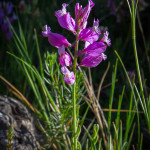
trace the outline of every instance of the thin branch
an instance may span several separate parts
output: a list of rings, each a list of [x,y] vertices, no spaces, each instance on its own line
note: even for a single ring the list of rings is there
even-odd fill
[[[124,110],[112,109],[102,109],[103,111],[110,112],[108,111],[115,112],[119,112],[117,111],[122,112],[126,112],[139,113],[145,113],[142,111],[138,111],[130,110],[132,111],[128,110]]]
[[[110,62],[109,62],[106,70],[102,77],[102,78],[99,85],[97,96],[97,100],[99,100],[101,88],[105,78],[108,72],[110,66]]]
[[[129,7],[130,14],[132,17],[132,13],[129,1],[127,0],[128,7]]]

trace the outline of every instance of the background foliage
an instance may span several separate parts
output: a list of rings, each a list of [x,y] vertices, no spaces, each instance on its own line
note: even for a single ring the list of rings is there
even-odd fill
[[[64,84],[61,73],[60,75],[60,67],[57,62],[57,50],[50,45],[42,36],[41,32],[45,24],[51,26],[53,32],[62,34],[73,43],[75,41],[70,34],[60,27],[54,14],[56,10],[61,9],[62,3],[69,3],[68,12],[69,10],[74,17],[74,7],[77,1],[65,1],[61,2],[57,0],[46,1],[32,0],[34,1],[26,0],[27,1],[12,0],[12,2],[15,6],[14,11],[18,17],[18,20],[12,23],[15,33],[10,41],[6,40],[5,36],[2,30],[0,30],[0,75],[6,79],[21,92],[34,107],[40,110],[39,114],[34,110],[44,122],[46,131],[51,142],[47,147],[51,147],[54,140],[57,147],[63,147],[64,130],[63,125],[65,125],[67,129],[66,135],[71,135],[71,127],[70,123],[71,115],[71,87]],[[130,15],[127,3],[125,0],[110,0],[106,1],[102,0],[93,0],[96,5],[93,8],[88,22],[88,26],[91,26],[93,22],[93,18],[100,20],[101,29],[108,28],[110,35],[112,46],[108,48],[106,53],[108,59],[97,67],[92,69],[91,70],[94,92],[97,96],[99,84],[106,69],[110,61],[110,67],[102,85],[99,101],[102,108],[107,110],[104,111],[104,115],[107,121],[108,121],[107,144],[114,149],[124,149],[136,147],[140,148],[141,147],[136,145],[141,143],[143,136],[143,149],[147,148],[149,143],[150,137],[144,116],[142,112],[143,110],[140,104],[136,107],[131,89],[125,73],[120,62],[115,61],[117,57],[114,50],[116,50],[125,66],[128,74],[131,80],[133,79],[139,89],[138,82],[133,50],[130,19]],[[150,52],[150,27],[150,16],[150,1],[139,0],[136,22],[136,32],[137,48],[140,66],[144,89],[145,98],[147,99],[147,106],[150,114],[150,105],[148,100],[150,91],[150,58],[149,60]],[[78,107],[80,107],[80,113],[78,114],[80,119],[80,125],[84,125],[81,129],[81,133],[79,139],[84,150],[86,146],[86,136],[89,140],[89,149],[92,149],[95,145],[98,147],[104,147],[104,145],[99,127],[96,125],[92,125],[98,123],[96,116],[88,106],[85,101],[83,95],[88,97],[88,93],[83,83],[85,78],[82,73],[78,73],[78,85],[77,89]],[[4,82],[0,81],[0,94],[6,94],[10,96],[15,96],[9,86],[6,86]],[[59,111],[62,113],[60,118],[57,111],[51,114],[51,108],[48,107],[47,97],[59,105]],[[82,0],[79,2],[85,6],[87,2]],[[136,111],[139,110],[139,116],[131,111]],[[138,132],[138,124],[140,127],[140,136]],[[88,69],[83,69],[88,75]],[[110,109],[117,109],[118,111],[110,111]],[[81,123],[83,116],[87,117]],[[108,1],[112,4],[109,6]],[[126,112],[121,110],[129,110]],[[140,121],[138,122],[138,116]],[[113,136],[113,142],[111,141]],[[128,140],[128,146],[126,143]],[[56,130],[58,134],[56,135]]]

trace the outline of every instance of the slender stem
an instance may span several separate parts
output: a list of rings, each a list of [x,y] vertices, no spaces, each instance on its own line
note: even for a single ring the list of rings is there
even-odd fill
[[[76,90],[75,92],[76,84],[77,83],[74,83],[73,88],[73,150],[76,150],[77,148],[77,141],[76,134],[77,130],[76,121],[76,99],[75,95],[77,94],[75,94]]]
[[[77,131],[77,127],[76,114],[76,80],[75,83],[73,85],[73,150],[77,150],[77,136],[76,135]],[[77,60],[78,54],[77,56],[79,42],[78,39],[80,30],[79,29],[79,23],[78,21],[78,26],[76,38],[75,49],[74,60],[73,71],[76,78],[76,70]]]
[[[127,0],[128,7],[129,7],[130,14],[132,17],[132,13],[129,1]]]
[[[140,73],[139,64],[137,52],[136,42],[136,38],[135,25],[135,15],[134,4],[133,0],[132,1],[132,19],[131,17],[132,25],[132,36],[133,46],[135,58],[137,73],[138,73],[138,77],[140,85],[140,89],[143,95],[143,90],[141,77]]]
[[[138,77],[140,88],[140,93],[139,98],[141,94],[143,104],[141,103],[143,105],[142,109],[143,108],[144,113],[147,124],[149,127],[150,118],[149,120],[148,112],[145,100],[143,86],[141,78],[141,75],[139,65],[138,57],[137,53],[136,40],[136,26],[135,28],[136,22],[135,23],[136,19],[136,12],[138,0],[136,3],[136,4],[135,6],[135,2],[136,1],[132,0],[132,14],[131,18],[132,24],[132,36],[133,44],[134,54],[135,58],[136,66]]]
[[[138,57],[136,43],[136,29],[135,25],[136,15],[135,6],[135,2],[132,0],[132,15],[131,19],[132,23],[132,37],[133,45],[135,60],[136,66],[138,77],[140,88],[140,93],[142,97],[142,99],[146,110],[146,107],[144,95],[143,84],[142,83],[140,70],[139,65]]]
[[[73,72],[76,73],[76,68],[77,60],[78,54],[77,56],[79,42],[78,39],[80,30],[78,28],[76,38],[75,49],[74,62],[73,68]],[[79,22],[78,25],[79,27]]]

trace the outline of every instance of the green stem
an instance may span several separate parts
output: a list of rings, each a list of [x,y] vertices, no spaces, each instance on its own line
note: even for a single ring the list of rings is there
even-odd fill
[[[134,17],[136,17],[134,3],[136,3],[132,0],[131,1],[131,8],[132,12],[131,17],[131,21],[132,25],[131,23],[132,27],[132,38],[134,53],[136,66],[138,77],[139,82],[140,86],[140,92],[142,95],[142,99],[143,97],[143,90],[141,77],[140,72],[139,64],[137,51],[136,42],[136,28],[135,30],[136,26],[135,28],[135,22],[136,18]],[[140,138],[140,133],[139,122],[138,124],[138,144],[140,139],[139,136]]]
[[[76,90],[75,92],[76,85],[74,82],[73,89],[73,150],[76,150],[77,148],[77,141],[76,134],[77,130],[76,121],[76,99],[75,94]]]
[[[76,80],[75,83],[73,85],[73,150],[77,150],[77,136],[76,135],[77,131],[77,127],[76,114]],[[79,29],[79,22],[78,24],[77,35],[76,36],[75,51],[74,60],[73,71],[76,79],[76,70],[77,60],[78,54],[77,56],[79,42],[78,39],[80,30]]]
[[[139,65],[138,57],[136,43],[136,30],[135,23],[136,17],[135,2],[132,0],[132,13],[131,17],[132,25],[132,37],[133,45],[135,60],[136,66],[138,77],[140,88],[140,94],[141,94],[145,109],[146,110],[147,110],[145,100],[143,86],[141,78],[141,75]]]
[[[140,89],[142,93],[141,93],[143,96],[143,89],[141,77],[140,73],[139,64],[137,52],[136,41],[136,34],[135,27],[136,29],[135,24],[135,17],[136,13],[135,15],[134,5],[134,1],[132,0],[132,19],[131,17],[132,23],[132,36],[133,46],[135,58],[136,65],[138,76],[140,87]]]
[[[134,54],[135,58],[136,66],[138,77],[140,88],[140,94],[142,98],[143,105],[142,109],[143,109],[146,121],[148,126],[149,126],[150,122],[149,116],[148,113],[146,104],[144,94],[143,85],[142,83],[140,70],[139,65],[137,50],[136,43],[136,25],[135,27],[136,23],[135,21],[136,19],[136,15],[137,3],[136,1],[136,5],[135,7],[135,2],[132,0],[132,13],[131,17],[132,25],[132,36],[133,44]]]

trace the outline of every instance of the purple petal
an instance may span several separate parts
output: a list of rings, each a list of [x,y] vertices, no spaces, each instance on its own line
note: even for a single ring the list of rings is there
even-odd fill
[[[59,48],[63,46],[64,45],[66,47],[71,46],[71,45],[64,36],[60,35],[61,34],[53,33],[51,32],[48,36],[48,40],[51,45],[57,48]]]
[[[74,33],[75,34],[76,34],[75,27],[75,22],[73,18],[71,17],[70,13],[68,13],[66,12],[66,8],[68,5],[64,3],[63,6],[62,10],[59,10],[55,12],[55,16],[56,16],[61,27],[62,27]]]
[[[71,59],[70,55],[66,52],[64,54],[63,52],[60,56],[59,58],[58,56],[59,61],[62,67],[63,66],[68,66],[72,65]]]
[[[99,22],[98,18],[96,22],[94,18],[93,27],[93,29],[100,37],[101,33],[99,26]]]
[[[62,6],[62,10],[59,10],[55,12],[55,16],[58,17],[60,17],[66,14],[67,14],[66,9],[66,7],[69,5],[65,3],[63,3]]]
[[[84,9],[82,13],[82,17],[83,21],[82,22],[82,26],[84,26],[84,21],[85,22],[86,22],[89,16],[91,10],[94,5],[96,5],[91,1],[93,0],[89,0],[87,5]],[[86,27],[82,28],[84,29]]]
[[[45,30],[46,31],[42,31],[42,35],[45,37],[48,37],[48,40],[51,45],[57,48],[59,48],[63,46],[63,44],[65,48],[66,47],[71,46],[71,45],[64,36],[60,35],[61,34],[53,33],[51,32],[51,28],[46,25],[44,26]]]
[[[105,42],[109,47],[111,45],[111,41],[109,37],[108,39],[109,32],[107,30],[104,34],[104,36],[101,40],[101,42]]]
[[[76,34],[75,27],[75,22],[73,18],[71,17],[70,13],[68,13],[60,17],[57,17],[59,23],[61,27],[62,27],[74,33],[75,34]]]
[[[0,18],[3,18],[5,14],[4,15],[4,11],[3,8],[0,8]]]
[[[95,4],[90,0],[89,0],[87,6],[83,9],[82,10],[82,6],[79,5],[79,3],[76,4],[75,9],[75,14],[76,28],[77,28],[78,21],[80,20],[80,22],[79,26],[80,30],[81,30],[85,29],[87,24],[87,20],[89,16],[90,12],[92,8]]]
[[[12,2],[7,2],[6,5],[7,14],[9,15],[11,13],[14,6],[13,6]]]
[[[42,31],[42,35],[45,37],[49,37],[48,36],[51,32],[51,28],[49,26],[45,25],[45,27],[44,25],[45,31]]]
[[[70,84],[73,85],[75,81],[75,77],[73,72],[71,72],[70,75]]]
[[[5,32],[10,28],[9,23],[7,22],[3,24],[1,24],[2,31]]]
[[[12,31],[8,31],[6,34],[6,39],[9,40],[12,38],[13,32]]]
[[[79,5],[79,3],[76,3],[75,10],[75,17],[76,21],[79,19],[81,19],[82,13],[82,5]]]
[[[79,17],[80,12],[79,14],[80,9],[79,11],[80,6],[79,3],[76,3],[75,8],[75,19],[77,20]]]
[[[70,72],[64,65],[62,68],[61,66],[61,71],[64,75]]]
[[[111,1],[113,0],[107,0],[107,7],[110,7],[111,5]]]
[[[88,17],[93,6],[96,5],[91,1],[93,0],[89,0],[87,6],[84,8],[82,16],[86,21]]]
[[[101,34],[99,27],[99,21],[98,18],[96,22],[94,19],[93,26],[93,27],[86,28],[81,31],[79,36],[78,40],[81,40],[86,42],[86,41],[92,44],[93,42],[97,41],[99,37]]]
[[[101,55],[95,56],[88,55],[84,57],[79,65],[80,66],[90,67],[90,68],[98,66],[101,62],[102,60],[106,60],[107,56],[103,53],[99,54]]]
[[[65,49],[64,44],[62,47],[58,48],[58,52],[60,56],[61,54],[65,53]]]
[[[65,66],[61,68],[61,72],[65,75],[63,79],[66,83],[67,81],[67,84],[72,84],[70,85],[74,84],[75,80],[75,77],[73,72],[70,72]]]
[[[92,44],[94,42],[98,40],[99,36],[93,29],[92,27],[88,27],[90,28],[86,28],[82,30],[79,36],[78,40],[85,41],[86,43],[86,41]]]
[[[91,44],[86,48],[82,50],[82,53],[88,54],[92,56],[96,56],[101,54],[102,53],[106,50],[106,45],[102,42],[93,42],[95,43]]]

